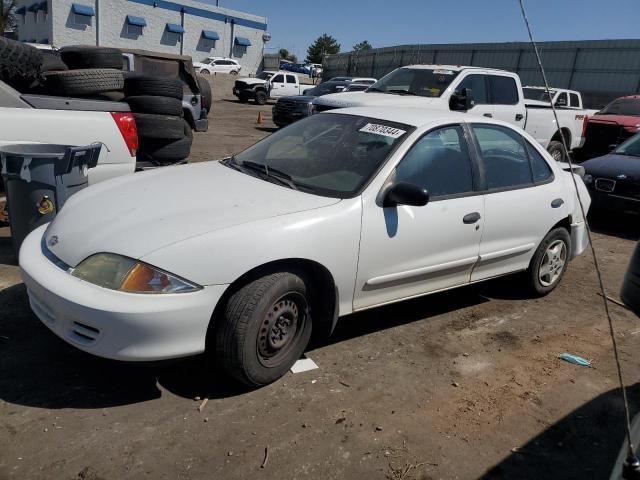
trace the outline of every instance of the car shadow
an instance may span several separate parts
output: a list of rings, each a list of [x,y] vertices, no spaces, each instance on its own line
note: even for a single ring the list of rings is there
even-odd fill
[[[253,127],[257,130],[268,133],[272,133],[278,130],[280,128],[276,127]]]
[[[30,310],[25,285],[19,284],[0,291],[0,303],[3,307],[0,313],[0,399],[9,403],[33,407],[57,409],[66,408],[93,409],[132,404],[160,398],[165,390],[184,398],[227,398],[247,393],[249,389],[238,385],[228,378],[204,355],[178,361],[141,365],[107,360],[82,352],[60,339],[38,320]],[[428,321],[432,317],[487,301],[469,289],[461,289],[381,307],[353,315],[340,321],[333,336],[314,348],[320,348],[379,331],[418,321]]]
[[[610,477],[625,439],[625,418],[620,388],[606,392],[581,406],[514,451],[501,462],[490,469],[479,478],[486,480],[517,479],[521,480],[556,479],[605,479]],[[632,417],[638,413],[640,404],[640,384],[634,384],[627,389]]]

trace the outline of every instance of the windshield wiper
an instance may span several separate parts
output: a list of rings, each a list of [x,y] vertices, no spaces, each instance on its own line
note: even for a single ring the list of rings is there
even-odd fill
[[[253,170],[266,175],[267,177],[275,179],[294,190],[298,190],[298,188],[294,182],[293,183],[292,177],[288,174],[279,170],[260,163],[249,161],[243,161],[241,165],[239,163],[240,168],[245,168]]]
[[[388,93],[396,93],[402,95],[408,95],[417,96],[417,94],[408,90],[400,89],[392,89],[388,90]]]

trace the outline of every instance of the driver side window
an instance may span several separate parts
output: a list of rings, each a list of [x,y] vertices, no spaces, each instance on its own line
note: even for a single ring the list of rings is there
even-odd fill
[[[431,131],[416,142],[407,153],[396,169],[396,181],[408,182],[427,189],[431,198],[462,194],[473,191],[473,179],[472,166],[462,128],[458,126],[450,126]]]
[[[284,76],[281,74],[274,76],[271,83],[284,83]]]
[[[475,105],[489,104],[487,93],[485,77],[484,75],[473,74],[465,77],[456,89],[460,93],[466,88],[472,89],[472,97]]]

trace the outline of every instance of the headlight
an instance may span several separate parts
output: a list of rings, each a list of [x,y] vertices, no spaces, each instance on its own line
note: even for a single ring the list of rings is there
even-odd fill
[[[116,254],[100,253],[91,256],[82,261],[71,273],[76,277],[105,288],[133,293],[183,293],[195,291],[203,288],[198,285],[194,284],[162,270],[142,262]]]
[[[589,174],[585,174],[583,177],[583,181],[587,186],[592,184],[593,182],[593,176]]]

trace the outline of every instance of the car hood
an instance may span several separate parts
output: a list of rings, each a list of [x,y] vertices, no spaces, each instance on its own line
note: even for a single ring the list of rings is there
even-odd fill
[[[636,116],[618,115],[595,115],[589,118],[589,122],[605,123],[616,124],[627,127],[640,127],[640,117]]]
[[[616,178],[620,175],[625,174],[630,181],[640,182],[640,157],[636,157],[625,155],[618,155],[614,153],[591,159],[580,164],[585,168],[585,172],[594,176],[600,176],[610,178]]]
[[[237,80],[245,83],[249,85],[258,84],[264,84],[268,81],[261,79],[249,77],[244,77]]]
[[[442,98],[433,98],[405,95],[388,94],[377,92],[340,92],[342,93],[330,94],[319,97],[314,100],[314,104],[319,105],[337,108],[368,106],[408,106],[423,107],[429,105],[434,105],[442,102]]]
[[[247,223],[335,204],[341,200],[304,193],[239,172],[216,162],[206,162],[197,164],[163,168],[148,172],[130,175],[101,183],[79,192],[70,198],[45,232],[45,243],[57,257],[73,267],[90,255],[102,252],[115,253],[138,259],[158,249],[198,235]]]

